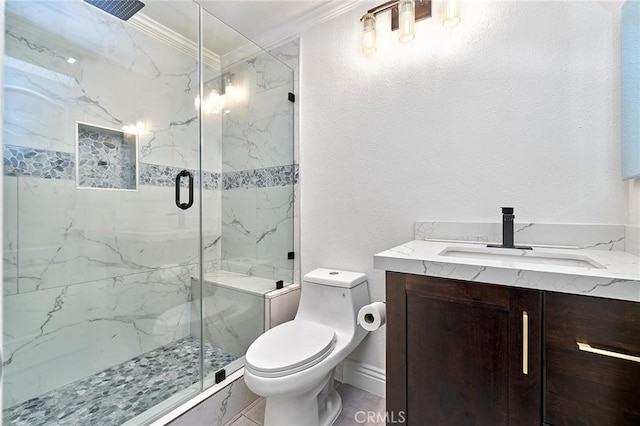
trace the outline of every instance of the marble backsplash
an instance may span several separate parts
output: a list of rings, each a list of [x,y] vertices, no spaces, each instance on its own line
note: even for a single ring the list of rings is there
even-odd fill
[[[625,225],[589,224],[555,224],[521,223],[515,222],[514,227],[514,236],[515,244],[525,245],[530,244],[577,247],[583,249],[612,250],[625,251]],[[414,232],[414,238],[418,240],[435,239],[473,241],[478,241],[490,243],[502,243],[502,223],[464,222],[438,222],[416,221]]]
[[[635,226],[627,225],[625,228],[625,250],[628,252],[637,256],[640,256],[640,226]]]

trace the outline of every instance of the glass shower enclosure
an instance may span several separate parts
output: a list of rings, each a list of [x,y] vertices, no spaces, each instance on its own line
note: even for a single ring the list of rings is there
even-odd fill
[[[3,420],[6,425],[86,424],[97,425],[145,424],[241,367],[247,346],[264,330],[264,295],[276,287],[276,282],[293,283],[293,197],[297,172],[293,164],[293,107],[288,95],[293,89],[293,71],[191,1],[153,1],[126,22],[80,0],[62,1],[6,1],[5,6],[3,177],[4,192],[3,297]]]

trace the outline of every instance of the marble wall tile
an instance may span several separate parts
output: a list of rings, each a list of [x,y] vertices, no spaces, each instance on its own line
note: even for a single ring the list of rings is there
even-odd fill
[[[222,58],[222,67],[225,72],[232,72],[237,81],[241,82],[249,96],[263,92],[281,86],[290,84],[294,78],[293,70],[289,63],[285,63],[282,59],[286,56],[286,52],[292,53],[295,48],[292,46],[285,47],[281,46],[282,51],[278,51],[280,57],[273,55],[274,49],[270,52],[262,51],[251,58],[232,63],[228,63],[225,57]],[[290,57],[289,60],[294,59]]]
[[[195,59],[176,50],[174,55],[167,55],[167,45],[162,41],[141,32],[128,23],[113,18],[85,3],[75,2],[60,2],[53,0],[34,3],[15,1],[7,2],[7,23],[19,27],[19,23],[28,23],[30,27],[40,28],[30,34],[35,39],[24,52],[27,58],[42,58],[48,69],[54,70],[66,62],[68,55],[80,60],[92,52],[94,56],[105,58],[132,73],[142,75],[150,79],[154,79],[163,84],[175,84],[176,80],[186,87],[193,84],[185,70],[195,66]],[[175,18],[176,25],[197,25],[197,5],[189,2],[184,2],[173,7],[180,9]],[[61,25],[51,26],[52,20],[57,20]],[[51,49],[46,43],[54,44],[57,49]],[[70,55],[70,53],[84,53],[84,55]],[[25,41],[17,37],[16,42]]]
[[[197,94],[197,65],[195,59],[140,31],[125,22],[112,22],[99,11],[81,3],[39,2],[9,2],[7,9],[7,42],[6,55],[10,58],[6,71],[5,83],[11,88],[11,97],[6,100],[16,107],[5,118],[5,140],[16,145],[70,152],[74,152],[75,121],[89,122],[101,126],[118,129],[127,125],[143,124],[145,129],[140,135],[140,160],[150,163],[186,167],[197,164],[198,148],[198,126],[194,101]],[[58,27],[49,24],[57,15],[64,24]],[[96,22],[90,33],[86,31],[87,22]],[[77,58],[73,66],[65,60],[69,57]],[[82,20],[71,22],[69,18]],[[38,31],[33,30],[34,25],[38,26]],[[43,22],[43,13],[47,22]]]
[[[293,282],[298,283],[302,283],[301,272],[301,246],[300,231],[301,227],[300,220],[300,185],[297,183],[294,187],[294,210],[293,229],[294,251],[295,254],[293,276]]]
[[[515,223],[514,228],[515,244],[531,244],[573,246],[584,249],[615,250],[625,251],[625,225],[614,225],[596,224],[592,225],[574,224],[555,224]],[[415,225],[415,239],[443,239],[490,242],[502,242],[502,223],[448,222],[435,222],[417,221]]]
[[[20,277],[21,291],[31,291],[145,271],[169,265],[195,263],[198,257],[197,210],[179,210],[175,207],[173,187],[141,186],[137,192],[76,190],[73,181],[45,180],[24,177],[19,179],[20,202],[16,204],[21,220],[5,226],[8,231],[20,229]],[[215,268],[221,254],[221,236],[227,229],[225,256],[253,258],[252,263],[275,267],[287,267],[279,263],[275,264],[256,253],[256,242],[282,219],[264,220],[260,232],[256,227],[257,192],[225,191],[224,226],[219,221],[222,200],[220,190],[203,192],[205,244],[207,264]],[[260,199],[266,205],[260,206],[262,218],[268,217],[271,208],[266,191]],[[290,232],[290,227],[280,224],[266,241],[276,238],[286,239],[292,236],[276,237],[273,233]],[[280,194],[291,193],[292,186],[273,187]],[[44,206],[48,216],[37,214]]]
[[[625,228],[625,240],[626,242],[625,247],[625,251],[640,257],[640,227],[636,226],[626,225]]]
[[[4,282],[9,294],[5,299],[5,405],[10,405],[131,358],[156,347],[188,335],[190,328],[189,281],[198,258],[198,220],[196,210],[178,211],[174,204],[173,183],[161,180],[163,168],[194,168],[198,157],[198,124],[194,103],[197,92],[195,59],[81,2],[8,2],[6,20],[5,105],[11,105],[10,114],[5,114],[4,142],[20,148],[15,153],[3,155],[6,167],[23,178],[4,177],[6,183],[14,182],[21,199],[15,202],[15,222],[5,216],[5,242],[17,241],[20,247],[20,276],[14,287]],[[76,190],[74,163],[76,120],[116,129],[140,122],[145,126],[140,135],[140,160],[149,165],[159,165],[158,174],[148,179],[159,186],[145,186],[136,192]],[[203,202],[218,214],[218,220],[205,224],[205,241],[210,258],[219,255],[219,194],[203,194]],[[212,155],[204,183],[207,190],[218,188],[220,166]],[[35,159],[23,168],[6,160],[26,155]],[[176,8],[193,8],[193,22],[197,22],[197,4],[181,2]],[[78,60],[72,65],[66,61],[70,56]],[[220,153],[218,136],[218,146],[210,152]],[[13,294],[21,284],[21,293]]]
[[[246,386],[242,377],[215,394],[181,416],[169,423],[168,426],[193,426],[197,425],[220,426],[224,425],[230,421],[245,408],[259,397],[252,393]]]
[[[222,240],[221,263],[222,267],[234,272],[292,282],[294,261],[287,259],[287,253],[294,250],[293,231],[294,197],[293,186],[284,186],[253,189],[242,189],[222,191]]]
[[[220,115],[212,112],[206,113],[202,116],[203,131],[202,160],[203,168],[217,175],[222,172],[222,119]],[[206,88],[204,93],[207,93]]]
[[[205,272],[219,269],[221,256],[222,234],[221,218],[222,191],[216,190],[214,191],[207,191],[203,192],[203,207],[202,212],[203,234],[203,259],[204,261],[203,268]]]
[[[257,223],[256,212],[257,206],[256,193],[256,189],[240,189],[231,191],[223,191],[222,196],[221,222],[222,236],[222,259],[226,260],[230,260],[234,258],[256,258],[256,231]]]
[[[194,103],[197,92],[195,60],[126,24],[112,19],[81,2],[9,2],[7,6],[7,39],[5,77],[5,102],[14,105],[14,114],[6,115],[4,141],[34,154],[67,161],[60,172],[46,177],[68,180],[14,178],[21,196],[16,213],[21,222],[10,228],[20,231],[20,288],[21,294],[11,294],[13,287],[6,284],[5,314],[13,319],[4,340],[8,343],[5,395],[10,404],[61,385],[77,377],[107,367],[189,332],[189,281],[198,258],[198,221],[195,211],[177,211],[173,198],[174,175],[183,168],[194,168],[198,157],[198,122]],[[223,263],[253,273],[283,277],[291,267],[271,260],[269,250],[279,251],[286,238],[268,231],[289,221],[284,193],[297,178],[297,167],[291,171],[293,161],[291,105],[286,96],[292,89],[291,70],[264,54],[235,70],[239,83],[246,82],[246,104],[238,104],[224,119],[217,115],[204,116],[205,137],[203,155],[205,170],[204,217],[205,269],[218,269]],[[136,192],[76,190],[73,168],[76,120],[112,128],[143,122],[144,130],[139,134],[140,187]],[[251,190],[221,191],[223,169],[231,173],[249,171]],[[213,340],[229,332],[246,333],[214,320],[209,338]],[[197,5],[182,1],[178,6],[187,9],[185,24],[196,22]],[[280,185],[275,196],[255,189]],[[294,56],[289,45],[278,53],[283,59]],[[219,300],[211,309],[229,313]],[[264,254],[259,256],[255,245],[260,236]],[[64,24],[53,29],[50,22],[57,17]],[[220,423],[232,418],[223,412],[218,418]],[[234,342],[242,354],[247,343]],[[67,62],[68,56],[79,60],[73,66]],[[222,290],[211,291],[217,301]],[[258,200],[265,204],[258,213]],[[223,405],[232,404],[225,396]]]
[[[16,294],[18,290],[18,281],[17,279],[18,269],[18,192],[17,188],[18,178],[14,177],[4,177],[3,182],[3,291],[4,295]]]
[[[204,325],[203,334],[206,341],[230,354],[239,357],[243,356],[251,343],[264,332],[264,299],[262,294],[255,294],[236,290],[205,281],[203,285],[204,291],[204,297],[202,302],[204,307]],[[191,291],[193,295],[193,299],[191,316],[195,319],[191,324],[191,332],[194,337],[199,337],[200,329],[199,321],[200,315],[200,285],[199,280],[193,278]],[[212,373],[212,371],[206,371],[205,375]]]
[[[196,263],[198,258],[198,218],[196,209],[180,210],[174,206],[174,188],[144,187],[135,192],[83,190],[77,191],[72,181],[58,181],[21,178],[19,184],[20,198],[19,207],[20,265],[19,286],[24,292],[108,278],[172,266]],[[39,214],[44,207],[48,215]]]
[[[256,218],[256,255],[259,265],[270,265],[274,268],[272,273],[264,275],[264,271],[260,276],[283,280],[287,282],[293,282],[293,260],[288,260],[287,253],[294,250],[293,232],[294,202],[294,194],[292,186],[281,187],[262,188],[256,190],[257,205]],[[280,275],[283,271],[287,271],[285,275]]]
[[[269,53],[288,66],[293,72],[293,80],[299,80],[299,61],[300,39],[298,38],[284,43],[270,50]]]
[[[233,108],[223,118],[223,138],[222,142],[223,156],[222,166],[224,171],[235,171],[293,164],[293,106],[288,99],[288,95],[293,89],[292,85],[278,87],[252,96],[244,103]]]
[[[4,102],[8,107],[4,114],[3,140],[5,144],[27,147],[40,150],[58,151],[72,153],[75,149],[73,144],[75,137],[73,125],[66,99],[70,96],[77,96],[81,93],[75,80],[68,75],[57,73],[35,64],[16,59],[22,49],[15,53],[11,52],[12,38],[7,36],[6,43],[7,50],[4,60]],[[11,30],[8,23],[7,35]]]
[[[190,326],[189,282],[192,271],[187,267],[174,267],[155,271],[5,297],[5,318],[20,318],[20,320],[5,321],[4,336],[5,364],[4,375],[4,406],[10,406],[102,370],[168,343],[188,335]]]
[[[291,68],[282,65],[281,61],[266,53],[261,54],[252,59],[224,67],[248,94],[248,101],[233,108],[223,119],[222,136],[223,140],[222,179],[223,196],[222,215],[222,267],[239,273],[252,274],[263,277],[292,281],[295,262],[287,259],[287,253],[295,248],[293,231],[295,203],[293,187],[298,181],[299,168],[295,162],[294,105],[288,99],[288,93],[294,90],[292,68],[297,70],[299,43],[295,40],[272,50],[276,58],[283,59]],[[247,213],[255,209],[255,217]],[[249,191],[254,188],[260,188],[253,194]]]
[[[294,281],[299,283],[301,282],[300,261],[300,211],[298,178],[299,150],[299,102],[294,102],[294,108],[293,137],[294,143],[294,163],[296,166],[296,185],[294,189],[296,195],[294,205],[294,250],[296,254],[296,258],[294,262]],[[298,38],[285,43],[269,52],[293,69],[294,81],[294,93],[299,95],[299,60],[300,40]]]

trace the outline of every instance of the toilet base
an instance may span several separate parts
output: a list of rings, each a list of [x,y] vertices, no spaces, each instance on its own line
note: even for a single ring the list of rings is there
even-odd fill
[[[335,421],[338,417],[342,409],[342,401],[340,396],[336,390],[332,390],[327,399],[327,404],[325,405],[325,409],[320,411],[320,426],[331,426]]]
[[[303,394],[266,397],[264,426],[331,426],[336,420],[342,409],[342,401],[340,396],[333,386],[333,370],[320,385]]]

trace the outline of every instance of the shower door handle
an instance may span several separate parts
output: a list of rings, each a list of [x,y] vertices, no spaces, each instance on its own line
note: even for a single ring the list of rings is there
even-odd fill
[[[187,170],[182,170],[176,175],[175,186],[175,202],[177,207],[183,210],[189,209],[193,204],[194,181],[193,174]],[[181,183],[182,177],[188,177],[188,191],[189,197],[187,203],[182,203],[180,198],[181,194]]]

